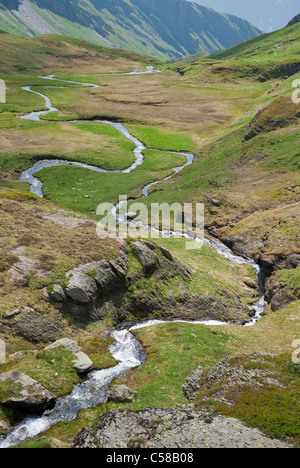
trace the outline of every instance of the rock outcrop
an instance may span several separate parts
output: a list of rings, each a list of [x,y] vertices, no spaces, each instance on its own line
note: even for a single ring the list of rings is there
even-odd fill
[[[140,242],[133,242],[132,244],[134,247],[136,255],[141,264],[145,270],[146,272],[150,271],[154,269],[158,266],[158,261],[159,263],[158,257],[154,251],[152,250],[146,245]]]
[[[294,25],[298,23],[300,23],[300,14],[297,15],[288,23],[287,27]]]
[[[296,278],[300,275],[295,274],[295,278],[292,282],[294,272],[291,271],[290,274],[291,281],[288,281],[288,275],[286,279],[280,277],[280,272],[274,274],[267,280],[266,285],[266,299],[270,304],[273,312],[285,307],[292,302],[298,300],[300,297],[300,288]],[[296,272],[300,271],[297,268]]]
[[[43,411],[51,406],[57,398],[36,381],[24,374],[19,372],[10,372],[0,375],[0,403],[8,407],[28,413],[35,413]]]
[[[65,291],[61,284],[56,284],[49,295],[52,300],[59,303],[70,301],[75,304],[86,306],[99,302],[100,299],[108,296],[115,289],[119,288],[121,284],[125,285],[128,266],[126,256],[122,256],[114,260],[109,261],[103,260],[84,264],[66,273],[67,283]]]
[[[288,445],[278,440],[273,440],[265,436],[261,431],[247,427],[236,419],[223,417],[222,416],[213,418],[203,413],[191,410],[180,410],[150,408],[138,412],[127,410],[117,411],[105,414],[100,417],[96,430],[87,427],[78,433],[73,443],[74,448],[139,448],[260,448],[292,448]]]
[[[62,311],[70,312],[81,321],[90,321],[106,319],[108,309],[111,318],[118,323],[131,320],[136,316],[140,322],[140,318],[160,317],[164,319],[179,318],[190,320],[212,319],[236,322],[244,322],[250,319],[251,310],[232,293],[224,289],[219,295],[211,295],[208,291],[203,294],[189,294],[189,283],[193,277],[190,268],[176,261],[168,250],[160,247],[148,241],[142,240],[130,243],[127,247],[127,252],[112,260],[101,260],[81,265],[66,273],[67,286],[55,285],[50,295],[51,299],[59,303]],[[177,291],[172,288],[168,289],[168,285],[174,278],[178,279],[179,287]],[[135,257],[139,264],[140,268],[135,265],[130,271],[129,258]]]
[[[195,398],[200,388],[200,381],[203,375],[204,371],[203,367],[199,367],[199,368],[193,371],[190,376],[187,377],[186,382],[182,387],[183,392],[185,396],[189,401],[193,401]]]

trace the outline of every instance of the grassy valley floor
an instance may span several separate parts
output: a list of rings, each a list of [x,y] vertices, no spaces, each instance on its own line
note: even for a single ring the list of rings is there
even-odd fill
[[[81,412],[77,421],[59,424],[24,447],[70,447],[75,434],[86,425],[95,426],[97,417],[105,412],[120,408],[143,409],[147,407],[177,408],[188,404],[181,387],[192,371],[201,365],[203,373],[192,405],[202,411],[236,417],[252,427],[259,427],[265,434],[299,446],[299,405],[297,397],[299,386],[299,365],[292,362],[293,344],[299,337],[299,256],[299,204],[300,190],[299,167],[299,105],[292,103],[293,81],[299,78],[297,41],[300,34],[299,24],[286,30],[259,38],[220,54],[196,62],[167,65],[133,53],[112,50],[55,36],[27,40],[1,38],[9,53],[0,53],[1,75],[7,86],[7,104],[0,104],[0,294],[1,300],[0,337],[7,342],[9,355],[22,350],[22,357],[15,356],[0,367],[1,373],[16,370],[35,378],[57,396],[65,394],[82,378],[74,370],[70,353],[64,350],[44,351],[45,345],[65,336],[75,339],[97,368],[113,366],[115,362],[107,350],[110,332],[118,318],[115,297],[107,299],[97,320],[82,320],[48,298],[57,283],[66,286],[65,272],[94,260],[115,260],[126,251],[130,283],[126,298],[128,307],[121,319],[168,318],[167,300],[183,311],[182,296],[185,303],[201,298],[192,312],[208,318],[217,313],[247,316],[248,306],[257,301],[257,294],[248,281],[256,278],[250,267],[233,265],[206,245],[201,251],[186,250],[183,240],[157,239],[155,251],[159,257],[160,267],[153,275],[145,275],[132,247],[96,237],[96,208],[101,201],[116,203],[121,193],[144,203],[205,202],[207,234],[220,239],[238,253],[252,258],[261,265],[266,276],[266,296],[269,303],[264,316],[254,327],[208,327],[191,324],[173,323],[137,330],[135,334],[147,351],[148,359],[141,369],[132,371],[116,383],[125,383],[138,392],[133,404],[110,403]],[[76,167],[54,167],[40,172],[45,198],[41,200],[31,194],[29,185],[18,180],[21,173],[40,159],[57,158],[87,163],[110,170],[128,168],[134,160],[133,145],[112,127],[89,120],[108,119],[122,123],[149,148],[144,151],[144,164],[130,174],[98,174]],[[47,115],[40,123],[23,120],[17,116],[45,108],[42,97],[23,91],[22,86],[29,86],[50,96],[59,112]],[[195,153],[195,161],[180,174],[154,187],[148,197],[141,199],[143,185],[165,178],[186,161],[179,151]],[[98,90],[58,81],[48,83],[38,77],[56,73],[60,78],[102,85]],[[104,76],[99,75],[143,69],[151,64],[164,73],[146,75]],[[23,416],[0,405],[0,420],[13,424]],[[162,256],[159,246],[169,249],[175,259],[173,265]],[[152,308],[135,310],[128,306],[148,302]],[[6,318],[4,313],[20,308],[20,316]],[[37,329],[28,328],[28,317],[34,319]],[[190,272],[184,279],[181,271]],[[25,56],[24,47],[32,52]]]

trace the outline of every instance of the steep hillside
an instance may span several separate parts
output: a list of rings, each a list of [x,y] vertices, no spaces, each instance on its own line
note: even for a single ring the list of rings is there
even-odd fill
[[[44,34],[60,34],[88,40],[98,44],[113,47],[120,47],[154,56],[161,59],[169,59],[203,51],[213,53],[258,35],[262,32],[244,20],[233,16],[221,14],[207,8],[181,0],[59,0],[1,0],[0,5],[0,29],[6,32],[26,36],[34,36]]]
[[[290,76],[300,71],[300,51],[298,46],[300,38],[300,24],[296,23],[278,31],[260,36],[244,42],[226,50],[217,53],[212,55],[206,59],[195,61],[192,67],[182,66],[181,73],[185,73],[192,74],[206,80],[210,80],[212,75],[222,75],[222,79],[241,78],[253,76],[262,81],[266,81],[270,78],[275,77],[279,77]],[[205,70],[205,77],[201,74]]]
[[[300,23],[300,14],[296,15],[288,24],[288,26],[294,25],[295,24]]]

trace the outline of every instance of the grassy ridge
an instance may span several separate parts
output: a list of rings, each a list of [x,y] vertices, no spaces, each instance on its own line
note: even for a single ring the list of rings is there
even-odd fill
[[[212,55],[209,57],[193,63],[188,66],[179,64],[182,73],[186,73],[190,76],[200,75],[204,74],[212,80],[214,75],[227,79],[252,77],[255,80],[259,79],[263,81],[268,79],[294,75],[299,70],[300,54],[298,45],[300,37],[300,23],[293,25],[272,33],[266,34],[244,42],[233,47]]]
[[[0,52],[0,69],[2,73],[22,73],[32,71],[38,74],[38,70],[46,70],[51,68],[53,72],[57,73],[65,69],[70,71],[70,59],[75,64],[77,72],[84,65],[90,65],[91,73],[98,59],[107,60],[111,60],[112,64],[117,61],[122,61],[120,69],[122,72],[122,66],[129,67],[124,71],[131,71],[130,65],[140,63],[154,64],[160,62],[144,55],[121,49],[104,47],[82,40],[74,38],[55,35],[49,35],[33,38],[21,38],[17,36],[6,34],[0,34],[1,51]],[[106,70],[109,63],[105,63]]]

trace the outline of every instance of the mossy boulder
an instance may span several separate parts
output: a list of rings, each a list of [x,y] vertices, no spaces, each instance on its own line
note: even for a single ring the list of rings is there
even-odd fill
[[[10,372],[0,375],[0,403],[7,407],[28,413],[35,413],[43,411],[51,406],[55,402],[56,398],[55,396],[36,381],[24,374],[19,372]]]

